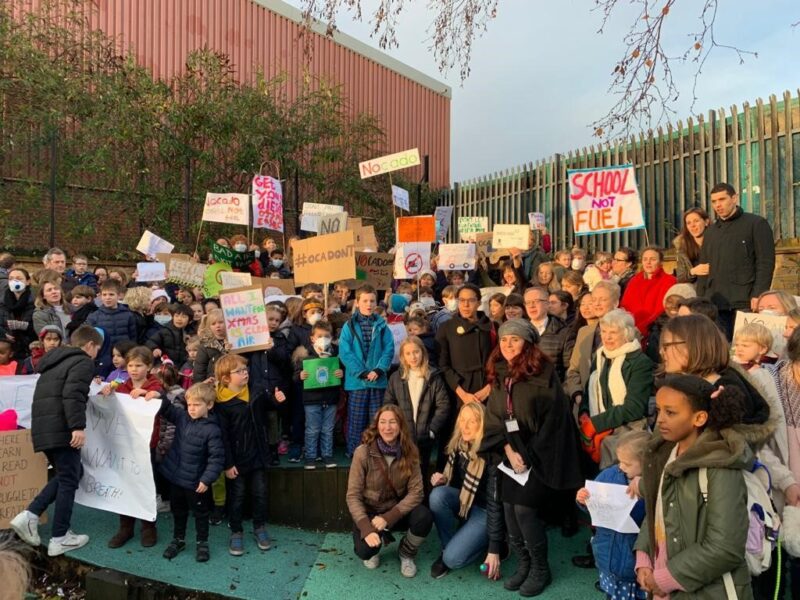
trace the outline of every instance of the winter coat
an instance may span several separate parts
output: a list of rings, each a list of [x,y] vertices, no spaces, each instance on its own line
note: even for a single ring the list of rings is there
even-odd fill
[[[529,282],[535,281],[540,264],[548,261],[548,256],[544,253],[542,249],[537,246],[522,253],[521,256],[522,262],[521,273],[524,278],[526,283]]]
[[[359,530],[362,539],[371,533],[378,533],[371,523],[371,517],[381,516],[390,528],[423,502],[424,495],[422,478],[419,463],[413,464],[410,476],[405,476],[400,470],[397,459],[389,465],[374,440],[368,445],[362,444],[356,448],[349,471],[346,498],[347,505],[352,518]],[[384,468],[389,479],[391,486],[387,484]],[[378,462],[383,461],[384,469]]]
[[[469,393],[477,392],[486,385],[485,366],[493,346],[493,325],[485,316],[480,316],[476,322],[467,321],[458,312],[440,327],[435,336],[439,350],[439,360],[438,365],[450,390],[454,393],[459,386]]]
[[[422,342],[428,354],[428,361],[431,366],[437,366],[439,357],[438,352],[438,346],[434,334],[426,332],[418,336]]]
[[[37,381],[32,404],[32,438],[35,452],[39,452],[52,449],[69,447],[73,431],[85,430],[86,424],[86,407],[90,385],[94,376],[94,362],[82,349],[67,346],[63,346],[46,353],[39,362],[38,370],[41,375]]]
[[[73,269],[70,269],[65,272],[65,279],[69,279],[70,283],[74,283],[73,288],[78,285],[84,285],[93,289],[97,294],[99,291],[99,286],[97,278],[95,274],[90,272],[86,272],[81,275],[77,275]]]
[[[167,455],[159,465],[159,470],[171,483],[185,489],[196,490],[200,481],[210,488],[212,483],[217,480],[224,467],[225,451],[219,426],[213,412],[204,418],[195,420],[191,418],[186,410],[173,404],[164,397],[159,415],[175,425],[175,437]]]
[[[398,370],[390,377],[384,398],[384,404],[391,404],[399,406],[402,410],[407,424],[418,446],[431,445],[434,438],[438,437],[448,420],[450,410],[449,405],[449,398],[446,386],[437,369],[431,368],[427,378],[424,383],[419,401],[416,422],[413,417],[413,407],[411,402],[408,381],[402,378],[402,373]]]
[[[674,590],[670,595],[671,600],[717,600],[727,597],[721,576],[731,571],[739,600],[753,598],[749,571],[745,561],[745,551],[749,522],[746,487],[741,471],[752,467],[753,455],[744,437],[732,428],[718,432],[706,429],[693,445],[665,467],[675,443],[665,441],[657,432],[648,444],[639,488],[645,499],[646,513],[635,547],[655,561],[654,519],[660,479],[663,471],[662,502],[666,535],[667,567],[669,572],[685,591]],[[702,466],[708,469],[708,498],[705,502],[699,490],[699,470]]]
[[[101,306],[87,318],[87,324],[101,328],[105,333],[103,349],[96,359],[98,374],[103,377],[113,370],[112,357],[112,346],[120,341],[136,341],[137,337],[136,320],[132,312],[124,304],[118,304],[116,310]]]
[[[379,316],[375,317],[372,329],[372,336],[368,351],[365,353],[363,335],[361,328],[354,315],[343,328],[339,340],[339,355],[341,362],[345,369],[345,391],[352,391],[370,389],[385,389],[388,383],[387,374],[391,366],[394,353],[394,343],[392,335],[385,320]],[[374,370],[379,374],[378,379],[372,382],[366,380],[367,373]]]
[[[559,381],[563,382],[566,376],[567,370],[575,343],[575,340],[569,336],[570,328],[561,320],[549,314],[547,324],[544,331],[540,336],[539,343],[539,348],[550,357],[555,366]]]
[[[184,330],[176,328],[171,321],[166,325],[160,327],[156,333],[151,336],[145,345],[152,350],[160,349],[162,353],[171,359],[175,365],[182,365],[188,358],[188,354],[186,350],[184,336]]]
[[[666,273],[659,267],[649,280],[642,271],[629,280],[625,293],[620,300],[620,307],[626,310],[632,314],[637,328],[643,336],[645,343],[649,326],[658,316],[664,312],[664,298],[669,288],[676,283],[675,277]]]
[[[442,325],[453,317],[454,313],[446,308],[443,308],[431,315],[429,319],[430,327],[431,332],[435,335],[438,330]]]
[[[22,359],[30,354],[29,344],[37,339],[33,323],[33,315],[35,308],[33,297],[29,288],[24,291],[19,298],[7,288],[0,296],[0,327],[4,328],[14,337],[13,350],[13,358]],[[23,329],[11,329],[7,321],[19,321],[26,324]]]
[[[248,361],[249,380],[247,385],[255,393],[266,392],[273,394],[276,387],[288,395],[291,389],[292,371],[291,352],[288,339],[284,332],[278,331],[271,334],[274,347],[269,350],[256,351],[244,355]]]
[[[214,370],[216,361],[222,356],[228,352],[225,349],[225,342],[218,340],[211,334],[200,335],[200,345],[194,362],[193,379],[193,383],[200,383],[211,377],[214,377]]]
[[[578,330],[570,358],[564,388],[573,400],[583,395],[584,390],[588,382],[593,363],[592,359],[594,353],[593,348],[598,320],[593,320]]]
[[[64,323],[54,307],[50,306],[43,308],[35,308],[32,318],[34,331],[37,337],[44,327],[48,325],[53,325],[59,328],[62,333],[62,339],[67,339]],[[64,303],[63,307],[66,315],[69,315],[70,305]]]
[[[703,244],[701,248],[699,263],[709,263],[709,276],[697,277],[697,294],[709,298],[720,310],[749,309],[751,299],[770,289],[775,265],[775,256],[773,232],[768,222],[760,216],[744,212],[738,206],[733,216],[726,220],[718,219],[705,230]]]
[[[66,332],[68,336],[71,336],[74,331],[86,322],[89,316],[99,308],[93,302],[89,302],[73,313],[71,320],[66,327]]]
[[[158,442],[156,448],[155,460],[160,463],[171,447],[174,441],[176,428],[174,424],[165,419],[159,419],[159,433]],[[175,406],[180,409],[186,410],[185,399],[185,391],[181,386],[177,385],[165,391],[164,396]]]
[[[262,392],[252,394],[247,402],[237,397],[220,403],[218,390],[218,398],[214,410],[220,425],[225,452],[225,470],[235,466],[241,475],[252,471],[266,469],[268,464],[269,450],[267,434],[267,410],[275,407],[271,393]]]
[[[300,378],[300,374],[303,370],[303,360],[319,358],[319,355],[312,346],[299,346],[293,353],[291,358],[293,367],[294,381],[302,395],[302,403],[305,405],[319,405],[336,406],[340,400],[342,387],[341,385],[315,389],[303,389],[303,383]],[[337,354],[335,346],[332,346],[330,357],[335,357]]]

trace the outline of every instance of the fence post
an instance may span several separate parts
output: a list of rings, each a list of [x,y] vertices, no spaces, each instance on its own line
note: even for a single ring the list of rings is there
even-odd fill
[[[56,197],[57,175],[57,129],[51,130],[50,149],[50,177],[49,184],[50,206],[50,247],[55,247],[56,231],[55,233],[56,211]]]

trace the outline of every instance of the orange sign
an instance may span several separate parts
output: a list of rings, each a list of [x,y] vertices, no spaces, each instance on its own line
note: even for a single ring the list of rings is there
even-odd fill
[[[431,215],[427,216],[399,217],[397,221],[397,243],[426,242],[432,243],[436,241],[436,224],[435,217]]]

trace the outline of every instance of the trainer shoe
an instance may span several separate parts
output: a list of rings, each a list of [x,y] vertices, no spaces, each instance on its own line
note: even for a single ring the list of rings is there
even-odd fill
[[[444,562],[443,559],[443,555],[440,554],[436,561],[432,564],[431,569],[431,576],[435,579],[439,579],[447,575],[450,570]]]
[[[307,470],[315,470],[316,466],[315,461],[307,458],[308,459],[305,459],[304,469]]]
[[[48,556],[52,557],[61,555],[67,552],[79,549],[88,543],[89,539],[89,535],[80,534],[76,534],[70,530],[65,535],[60,541],[56,541],[55,538],[51,538],[48,545]]]
[[[41,546],[41,540],[38,531],[39,518],[34,513],[24,510],[15,516],[10,522],[11,527],[23,541],[35,547]]]
[[[263,551],[268,551],[271,547],[271,541],[269,536],[265,528],[261,527],[254,530],[254,534],[256,539],[258,548]]]
[[[364,566],[368,569],[372,570],[377,569],[380,565],[380,555],[376,553],[376,555],[369,559],[363,561]]]
[[[415,577],[417,573],[417,567],[413,558],[406,557],[400,556],[400,569],[401,573],[404,577],[411,578]]]
[[[326,469],[327,468],[335,468],[338,466],[335,459],[331,456],[323,457]]]
[[[239,533],[232,533],[230,538],[229,545],[229,553],[233,556],[240,556],[244,554],[243,543],[243,535],[240,531]]]

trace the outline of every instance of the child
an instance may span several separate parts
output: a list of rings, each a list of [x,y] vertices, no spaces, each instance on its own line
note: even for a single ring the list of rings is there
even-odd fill
[[[104,330],[107,349],[97,358],[97,374],[105,378],[113,369],[110,349],[116,342],[126,340],[136,341],[137,337],[136,320],[132,313],[125,305],[119,304],[122,286],[115,279],[109,279],[101,285],[101,306],[87,318],[87,324]]]
[[[172,561],[184,548],[189,509],[194,513],[197,543],[196,550],[196,562],[205,562],[209,560],[208,536],[209,532],[209,512],[207,491],[223,470],[225,453],[220,430],[215,418],[209,415],[209,410],[213,405],[216,398],[213,386],[201,383],[192,386],[186,393],[186,409],[177,406],[164,397],[162,401],[161,416],[175,425],[175,437],[168,453],[159,466],[159,471],[171,482],[170,507],[174,522],[173,539],[163,553],[164,558]]]
[[[405,321],[405,325],[408,337],[415,336],[421,340],[427,352],[429,363],[434,366],[438,364],[438,348],[435,341],[435,336],[430,332],[427,320],[421,316],[408,316]]]
[[[186,340],[186,345],[187,359],[180,368],[181,384],[183,388],[188,390],[192,383],[194,364],[201,344],[199,336],[195,335]]]
[[[65,275],[69,278],[73,278],[77,285],[90,287],[95,293],[98,288],[98,283],[97,276],[88,269],[88,258],[82,254],[76,254],[73,258],[73,268],[66,271]]]
[[[345,375],[345,389],[348,393],[347,454],[350,458],[361,441],[361,435],[371,421],[382,403],[387,383],[387,375],[394,353],[394,344],[392,335],[384,319],[373,314],[377,303],[376,289],[369,285],[363,285],[357,289],[355,297],[355,309],[353,315],[342,330],[339,346],[340,359],[347,368]]]
[[[315,469],[315,461],[321,461],[329,468],[337,467],[333,457],[333,437],[337,408],[341,391],[341,385],[301,391],[305,417],[305,469]],[[298,347],[293,354],[295,379],[302,382],[308,379],[309,374],[303,367],[303,361],[307,359],[326,358],[336,355],[336,350],[332,343],[332,326],[326,321],[318,321],[312,328],[312,333],[308,345]],[[344,375],[341,367],[334,372],[333,376],[341,379]]]
[[[194,313],[188,305],[177,303],[170,305],[169,310],[171,321],[157,330],[147,341],[146,346],[152,350],[154,358],[158,358],[163,355],[168,356],[176,365],[183,365],[188,358],[184,341],[185,329],[193,319]]]
[[[230,536],[229,553],[234,556],[244,555],[242,518],[246,489],[250,486],[254,533],[258,548],[265,551],[270,549],[271,543],[266,529],[267,491],[266,469],[268,462],[268,444],[265,433],[267,392],[256,393],[251,399],[247,383],[249,378],[246,359],[239,355],[227,354],[219,359],[215,365],[216,395],[215,413],[220,422],[225,450],[225,475],[228,480]]]
[[[351,312],[352,306],[352,302],[350,298],[351,291],[346,281],[338,281],[334,283],[333,290],[333,294],[336,296],[341,308],[341,312],[348,314]]]
[[[739,363],[744,369],[752,373],[760,370],[762,363],[772,347],[773,339],[771,332],[765,326],[758,323],[748,323],[735,333],[733,337],[733,355],[735,362]]]
[[[435,334],[439,327],[453,316],[457,309],[457,300],[456,295],[459,287],[452,285],[447,285],[442,291],[442,298],[443,308],[430,316],[430,324],[432,333]]]
[[[744,558],[749,526],[746,485],[741,472],[753,466],[753,455],[744,437],[733,426],[740,424],[744,411],[743,393],[733,386],[717,387],[698,377],[689,375],[670,375],[660,382],[656,396],[658,412],[657,424],[659,432],[648,445],[639,489],[645,499],[646,515],[635,546],[637,552],[636,569],[639,586],[659,599],[667,596],[716,599],[728,597],[723,580],[731,576],[737,598],[752,598],[750,575]],[[707,500],[699,492],[699,468],[707,468],[708,488]]]
[[[73,331],[85,323],[91,313],[96,311],[98,307],[95,303],[96,294],[95,289],[87,285],[78,285],[70,291],[71,298],[70,302],[74,310],[71,316],[71,320],[66,327],[67,338],[71,335]]]
[[[180,376],[173,362],[165,356],[159,366],[153,368],[151,372],[156,376],[164,392],[164,397],[177,407],[185,410],[185,389],[178,384]],[[159,419],[159,431],[158,440],[153,458],[155,463],[161,463],[172,445],[175,435],[175,425],[164,419]],[[169,501],[170,491],[169,484],[159,472],[154,472],[156,482],[157,502],[157,512],[170,512]]]
[[[275,274],[277,274],[278,278],[285,279],[291,278],[291,274],[285,265],[284,254],[283,249],[277,248],[270,252],[269,257],[269,261],[264,270],[264,276],[271,277]]]
[[[126,364],[126,356],[136,345],[133,341],[126,340],[115,343],[112,347],[112,363],[115,369],[106,377],[105,382],[110,385],[112,389],[116,389],[120,385],[128,380],[129,376]]]
[[[92,327],[84,326],[76,330],[71,339],[71,346],[57,348],[45,355],[39,363],[40,377],[37,382],[32,405],[32,439],[35,451],[44,452],[56,473],[27,508],[12,519],[10,525],[23,541],[36,547],[40,545],[38,522],[41,514],[55,501],[55,507],[48,556],[57,556],[85,545],[89,539],[87,535],[74,534],[69,528],[74,498],[82,472],[80,449],[85,442],[86,411],[89,389],[94,373],[94,360],[103,342],[102,335]]]
[[[149,372],[153,362],[152,353],[148,347],[136,346],[125,355],[125,361],[129,379],[115,387],[109,385],[103,388],[101,394],[106,395],[112,391],[123,394],[128,394],[133,398],[141,398],[148,400],[161,397],[163,390],[159,380]],[[118,530],[108,543],[108,547],[113,549],[121,547],[134,536],[135,517],[120,514],[120,524]],[[153,547],[157,542],[157,532],[155,522],[149,522],[142,520],[141,531],[141,543],[143,547]],[[159,420],[156,416],[150,442],[151,458],[154,458],[154,450],[158,442],[159,426]]]
[[[598,526],[592,540],[592,546],[595,562],[599,571],[599,586],[609,599],[646,599],[646,592],[637,585],[633,547],[638,534],[622,533]],[[595,478],[596,482],[629,486],[633,480],[641,476],[643,459],[647,444],[651,436],[647,431],[630,431],[621,435],[616,450],[616,455],[619,463],[605,469]],[[639,527],[644,517],[644,500],[639,499],[631,511],[630,516]],[[585,487],[577,492],[576,501],[584,507],[591,494]]]
[[[36,373],[41,358],[47,353],[61,346],[63,342],[62,331],[57,325],[45,325],[39,335],[39,341],[31,344],[31,355],[25,359],[20,374],[28,375]]]
[[[0,327],[0,376],[13,376],[18,374],[22,369],[22,364],[15,360],[12,360],[13,348],[13,341],[4,328]]]

